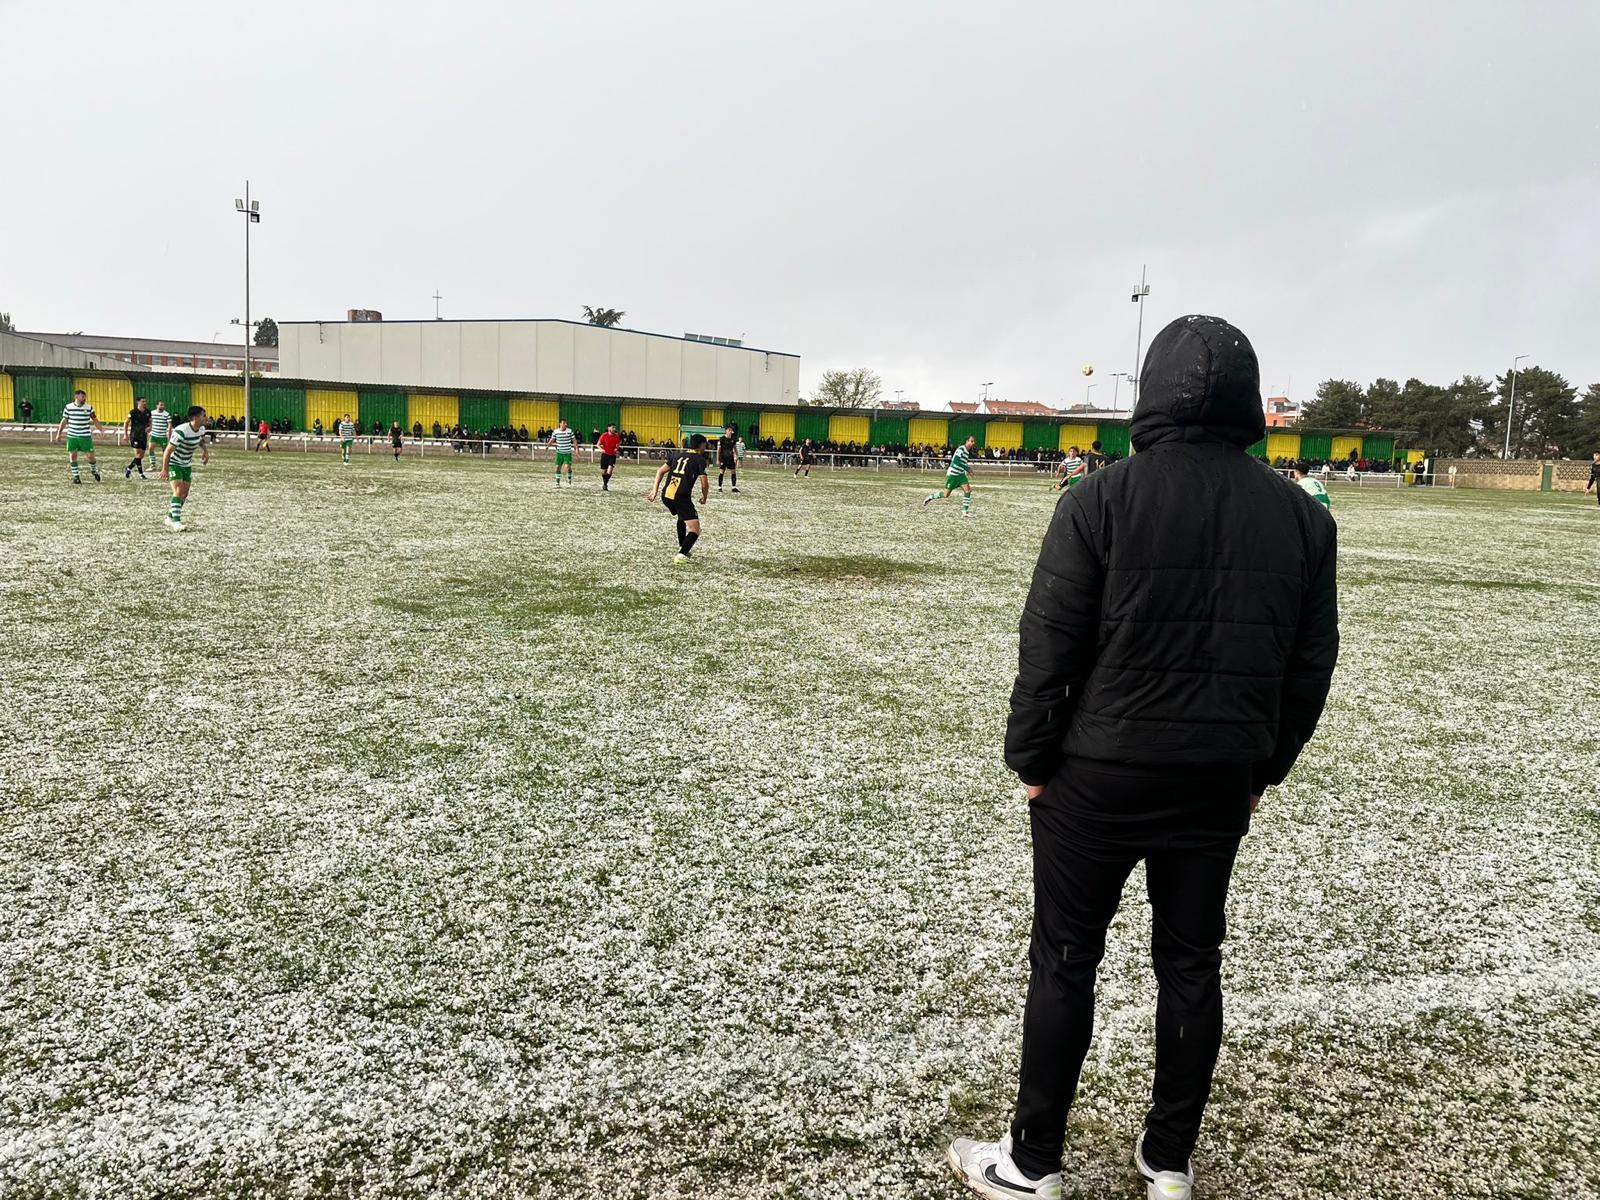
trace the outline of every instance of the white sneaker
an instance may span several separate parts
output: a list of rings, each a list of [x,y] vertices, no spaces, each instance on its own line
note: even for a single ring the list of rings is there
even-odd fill
[[[170,530],[177,531],[181,531],[183,528],[182,524],[168,516],[164,521],[165,527]]]
[[[1011,1139],[1009,1133],[999,1143],[986,1143],[958,1137],[947,1149],[947,1159],[956,1177],[973,1192],[990,1200],[1016,1200],[1020,1197],[1036,1197],[1042,1200],[1060,1200],[1063,1194],[1061,1174],[1057,1172],[1032,1181],[1015,1165],[1010,1155]]]
[[[1194,1181],[1192,1163],[1187,1164],[1185,1172],[1164,1171],[1155,1173],[1147,1164],[1143,1155],[1144,1136],[1142,1132],[1136,1144],[1134,1159],[1137,1168],[1147,1183],[1147,1200],[1191,1200]]]

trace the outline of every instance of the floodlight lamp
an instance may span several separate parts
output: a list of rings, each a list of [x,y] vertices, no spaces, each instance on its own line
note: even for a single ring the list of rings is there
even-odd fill
[[[241,211],[245,211],[245,205],[243,199],[236,198],[235,201],[236,210]]]
[[[252,212],[259,212],[259,201],[252,201],[250,207]]]

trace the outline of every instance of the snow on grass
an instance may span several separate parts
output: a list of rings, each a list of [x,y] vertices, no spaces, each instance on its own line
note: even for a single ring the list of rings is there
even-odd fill
[[[0,711],[0,989],[0,1195],[30,1197],[565,1195],[583,1185],[625,1196],[954,1196],[938,1155],[949,1135],[998,1135],[1012,1102],[1030,910],[1027,811],[999,756],[1019,610],[1051,498],[1033,481],[986,482],[967,521],[953,500],[921,511],[926,476],[749,474],[747,495],[711,498],[697,563],[674,568],[670,519],[643,503],[644,471],[625,468],[618,493],[561,489],[526,464],[222,454],[197,475],[189,534],[165,532],[158,485],[69,486],[59,452],[6,448],[0,586],[7,704]],[[1241,856],[1230,916],[1228,1041],[1197,1163],[1208,1196],[1264,1195],[1284,1171],[1321,1196],[1551,1196],[1597,1169],[1600,1090],[1589,1067],[1600,974],[1593,648],[1600,633],[1600,517],[1573,497],[1340,491],[1345,652],[1324,728],[1288,785],[1269,795]],[[1102,973],[1102,1018],[1070,1136],[1068,1176],[1079,1196],[1140,1196],[1126,1159],[1147,1096],[1153,999],[1141,878],[1135,873]]]

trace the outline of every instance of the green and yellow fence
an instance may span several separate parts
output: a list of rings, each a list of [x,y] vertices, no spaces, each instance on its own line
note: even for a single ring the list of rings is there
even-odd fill
[[[954,446],[971,436],[981,448],[1008,451],[1063,451],[1075,445],[1086,451],[1098,440],[1107,454],[1127,456],[1131,451],[1127,421],[1093,423],[1073,417],[1010,419],[971,414],[913,414],[896,410],[765,409],[683,405],[632,398],[515,395],[496,391],[440,391],[379,386],[340,388],[292,379],[252,380],[251,419],[288,424],[292,430],[333,429],[347,413],[368,433],[376,424],[431,431],[434,424],[483,432],[496,428],[552,429],[564,417],[585,441],[611,423],[645,443],[676,442],[684,425],[724,427],[732,423],[752,445],[758,438],[868,445]],[[166,401],[168,410],[181,415],[192,404],[202,404],[214,417],[241,418],[244,414],[243,379],[148,372],[78,371],[62,368],[18,368],[0,372],[0,420],[19,420],[26,402],[35,423],[56,424],[74,389],[85,390],[103,422],[119,424],[137,396]],[[1249,450],[1265,459],[1346,459],[1352,451],[1369,459],[1418,458],[1421,452],[1403,450],[1394,433],[1274,429]]]

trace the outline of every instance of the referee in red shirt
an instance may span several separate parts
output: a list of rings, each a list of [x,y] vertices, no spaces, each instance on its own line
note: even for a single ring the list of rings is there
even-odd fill
[[[609,491],[609,485],[617,459],[621,439],[614,423],[610,424],[596,441],[601,454],[602,490]]]

